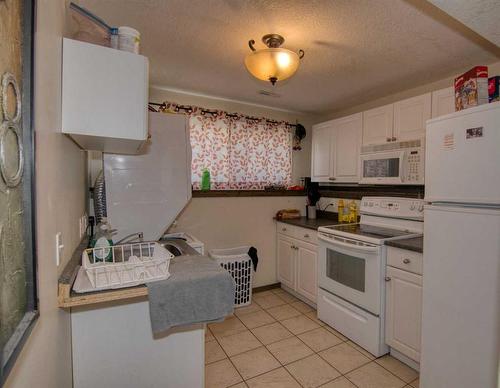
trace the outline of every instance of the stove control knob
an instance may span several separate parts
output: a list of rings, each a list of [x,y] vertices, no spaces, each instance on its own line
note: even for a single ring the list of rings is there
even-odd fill
[[[415,204],[413,201],[410,206],[410,210],[413,210],[411,211],[415,210]]]

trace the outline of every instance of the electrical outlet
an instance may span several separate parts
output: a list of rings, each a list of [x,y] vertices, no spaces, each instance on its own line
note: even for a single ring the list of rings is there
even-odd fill
[[[62,238],[62,234],[63,233],[60,232],[56,233],[55,243],[56,253],[56,265],[59,266],[60,264],[62,254],[64,247]]]

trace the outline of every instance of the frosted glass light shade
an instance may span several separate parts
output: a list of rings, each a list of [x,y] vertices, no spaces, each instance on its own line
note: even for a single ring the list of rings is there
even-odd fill
[[[255,77],[261,80],[270,81],[274,84],[276,81],[280,81],[291,77],[297,70],[299,65],[300,59],[298,54],[292,51],[282,48],[268,48],[251,52],[245,57],[245,64],[249,72]]]

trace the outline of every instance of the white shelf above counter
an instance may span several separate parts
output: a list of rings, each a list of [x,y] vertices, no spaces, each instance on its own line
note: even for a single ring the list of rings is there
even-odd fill
[[[74,40],[63,38],[62,132],[68,135],[83,149],[113,153],[134,154],[138,152],[148,137],[148,93],[149,61],[144,56]]]

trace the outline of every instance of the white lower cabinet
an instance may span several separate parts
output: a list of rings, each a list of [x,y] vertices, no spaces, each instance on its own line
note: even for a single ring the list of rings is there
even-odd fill
[[[280,282],[289,287],[293,289],[295,288],[295,246],[293,240],[289,238],[282,235],[278,234],[277,242],[277,246],[278,278]]]
[[[316,236],[317,232],[309,229],[289,225],[282,223],[278,223],[277,230],[277,276],[279,281],[284,285],[295,291],[302,296],[316,304],[317,294],[317,251]]]
[[[387,266],[386,277],[386,321],[385,325],[386,343],[392,348],[409,358],[419,363],[420,359],[421,330],[422,310],[422,275],[399,269],[391,266]]]
[[[312,301],[316,302],[317,294],[317,246],[299,241],[297,244],[296,256],[297,264],[297,278],[296,291]]]

